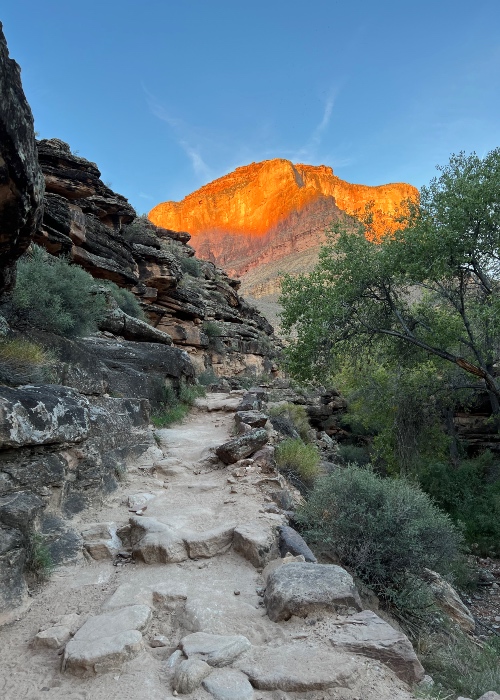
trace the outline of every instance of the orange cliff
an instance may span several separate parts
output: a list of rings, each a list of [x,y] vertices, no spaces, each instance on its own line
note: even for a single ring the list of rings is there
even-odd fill
[[[319,244],[325,226],[344,212],[350,215],[362,213],[367,205],[373,203],[374,221],[373,228],[375,236],[393,227],[393,217],[406,199],[416,199],[418,191],[404,182],[373,187],[348,183],[335,176],[331,167],[294,164],[284,159],[274,159],[239,167],[235,171],[208,184],[178,202],[164,202],[153,208],[149,214],[150,220],[160,227],[188,231],[192,237],[191,243],[201,257],[212,259],[230,272],[241,274],[257,263],[265,248],[268,255],[277,259],[295,246],[293,229],[300,230],[301,248]],[[303,239],[307,231],[309,240]]]

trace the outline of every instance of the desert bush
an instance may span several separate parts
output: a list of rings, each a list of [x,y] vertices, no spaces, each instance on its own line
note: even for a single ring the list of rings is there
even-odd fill
[[[178,261],[182,271],[187,274],[191,275],[192,277],[199,278],[202,274],[202,270],[200,261],[194,257],[183,256],[178,258]]]
[[[274,406],[270,408],[269,413],[270,417],[281,417],[287,419],[292,425],[303,441],[307,443],[311,441],[311,428],[306,410],[303,406],[291,403],[282,403]]]
[[[278,444],[275,454],[278,468],[286,474],[291,473],[293,482],[293,476],[297,477],[307,486],[311,486],[315,478],[320,474],[320,457],[319,452],[316,446],[312,444],[306,444],[300,439],[289,438]]]
[[[43,535],[34,531],[29,537],[26,552],[26,560],[25,567],[26,571],[38,581],[43,581],[47,580],[52,572],[54,567],[51,555]]]
[[[207,369],[198,376],[198,380],[201,385],[206,387],[211,385],[217,383],[219,379],[212,368]]]
[[[105,297],[101,294],[95,294],[95,280],[83,269],[70,264],[66,259],[53,257],[37,246],[32,246],[31,252],[20,259],[17,266],[17,282],[12,295],[12,302],[16,315],[31,326],[65,336],[81,336],[96,330],[98,320],[105,311]]]
[[[457,628],[444,630],[437,630],[422,635],[417,644],[417,652],[427,672],[431,675],[435,682],[436,697],[454,697],[458,695],[475,698],[481,696],[491,690],[500,688],[500,638],[493,638],[483,645],[479,645]]]
[[[152,412],[151,419],[152,423],[158,428],[168,427],[170,425],[182,421],[189,411],[196,398],[205,394],[205,388],[199,384],[195,385],[189,385],[182,381],[177,394],[171,385],[165,386],[163,401],[156,410]]]
[[[359,465],[366,465],[370,463],[370,457],[366,448],[357,445],[347,444],[343,444],[339,446],[338,454],[341,460],[344,464],[355,463]]]
[[[111,281],[107,281],[103,284],[108,290],[120,309],[130,316],[131,316],[140,320],[147,320],[143,310],[136,296],[128,290],[120,287]]]
[[[0,340],[0,382],[11,383],[21,383],[37,381],[46,381],[50,380],[55,359],[52,353],[38,344],[23,338],[5,338]]]
[[[381,478],[370,469],[349,465],[317,480],[307,502],[297,515],[307,538],[333,551],[339,559],[380,595],[389,600],[420,576],[424,567],[446,574],[460,556],[462,537],[447,515],[441,511],[419,487],[403,479]]]
[[[216,322],[212,321],[207,321],[203,323],[202,328],[203,332],[210,338],[215,338],[219,337],[223,334],[223,330]]]

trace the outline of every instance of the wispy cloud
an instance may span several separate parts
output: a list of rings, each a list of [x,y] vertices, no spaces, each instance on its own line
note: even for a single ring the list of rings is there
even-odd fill
[[[154,200],[154,196],[153,198],[151,195],[146,194],[142,192],[141,192],[137,195],[140,197],[147,200]]]
[[[327,131],[330,124],[336,99],[339,91],[335,89],[330,91],[325,102],[321,119],[312,132],[304,145],[296,151],[293,160],[301,159],[314,160],[318,158],[318,151],[321,145],[324,135]]]
[[[192,166],[194,172],[197,177],[206,180],[213,177],[213,171],[202,157],[200,144],[193,144],[193,129],[181,119],[172,115],[162,103],[143,85],[143,89],[146,95],[149,107],[154,116],[168,124],[178,145],[186,154]]]

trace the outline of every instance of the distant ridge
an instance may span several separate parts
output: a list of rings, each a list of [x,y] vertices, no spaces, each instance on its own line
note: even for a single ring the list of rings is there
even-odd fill
[[[214,261],[229,273],[243,278],[242,292],[264,297],[277,291],[276,279],[280,271],[300,272],[314,264],[326,227],[345,213],[352,215],[364,210],[366,205],[373,202],[375,235],[390,227],[394,216],[404,200],[417,198],[418,192],[413,186],[403,183],[388,184],[374,187],[348,183],[335,176],[331,167],[296,164],[284,159],[273,159],[241,167],[192,193],[179,202],[170,201],[159,204],[149,212],[149,219],[157,225],[171,229],[188,231],[192,235],[191,243],[200,257]]]

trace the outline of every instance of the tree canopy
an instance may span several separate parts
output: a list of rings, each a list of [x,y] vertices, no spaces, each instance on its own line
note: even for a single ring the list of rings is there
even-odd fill
[[[316,268],[309,274],[283,280],[281,301],[283,305],[282,326],[290,335],[288,359],[290,372],[303,379],[332,377],[346,359],[382,353],[403,357],[431,358],[442,365],[457,368],[468,375],[474,386],[487,388],[494,413],[500,412],[500,383],[495,371],[500,345],[500,151],[495,148],[482,159],[476,155],[454,154],[447,165],[437,168],[441,174],[421,189],[419,203],[410,202],[397,230],[386,235],[378,243],[368,240],[369,218],[356,223],[351,219],[332,227]]]

